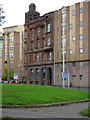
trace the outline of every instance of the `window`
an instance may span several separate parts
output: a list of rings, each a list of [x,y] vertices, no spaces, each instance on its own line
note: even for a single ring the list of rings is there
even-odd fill
[[[31,54],[30,57],[30,64],[33,60],[33,54]]]
[[[84,26],[83,25],[83,21],[80,21],[80,27]]]
[[[34,30],[32,33],[32,37],[34,37]]]
[[[9,57],[10,59],[13,58],[13,53],[9,53]]]
[[[81,33],[80,38],[81,41],[83,39],[83,35]]]
[[[27,69],[25,69],[25,75],[27,75]]]
[[[46,46],[46,41],[44,39],[44,43],[43,46]]]
[[[25,31],[25,38],[27,38],[27,31]]]
[[[72,54],[72,50],[68,51],[71,53],[69,54]]]
[[[83,80],[83,75],[78,76],[80,77],[80,80]]]
[[[72,67],[75,67],[76,65],[76,63],[74,61],[72,64]]]
[[[42,58],[44,62],[45,60],[45,55],[43,53]]]
[[[27,63],[27,57],[25,55],[25,63]]]
[[[46,33],[46,28],[44,26],[44,33]]]
[[[63,40],[64,42],[64,46],[66,46],[66,38],[65,38],[63,39],[62,40],[62,47],[63,45]]]
[[[5,56],[7,56],[7,53],[5,53]]]
[[[80,48],[80,53],[83,53],[83,48]]]
[[[72,29],[72,24],[71,25],[70,23],[69,28]]]
[[[0,40],[0,43],[3,43],[3,40]]]
[[[7,45],[5,45],[5,48],[7,48]]]
[[[48,38],[47,43],[47,45],[50,45],[50,38]]]
[[[75,75],[72,75],[72,80],[75,80],[76,79]]]
[[[38,30],[38,36],[40,36],[40,27]]]
[[[6,32],[9,32],[9,29],[6,29]]]
[[[48,24],[47,27],[47,32],[50,32],[50,24]]]
[[[62,21],[63,23],[66,22],[66,13],[62,14]]]
[[[39,69],[36,69],[36,79],[39,80]]]
[[[38,63],[39,59],[39,54],[36,54],[36,60]]]
[[[14,45],[10,45],[10,51],[13,51],[14,49]]]
[[[31,80],[33,80],[33,69],[31,69]]]
[[[0,57],[2,57],[2,53],[0,53]]]
[[[84,66],[83,65],[83,62],[80,62],[80,67]]]
[[[62,34],[65,35],[66,33],[66,26],[62,26]]]
[[[38,40],[38,48],[40,48],[40,42]]]
[[[14,61],[10,61],[10,67],[13,67],[14,65]]]
[[[2,50],[3,49],[3,45],[0,45],[0,49]]]
[[[13,37],[9,37],[9,42],[12,43],[13,43]]]
[[[32,44],[32,49],[34,49],[34,42],[30,43]]]
[[[5,61],[5,64],[7,64],[7,61]]]
[[[72,14],[75,15],[76,13],[75,9],[74,11],[73,9]]]
[[[72,39],[74,42],[76,38],[75,37],[74,35],[72,38]]]
[[[32,21],[31,17],[30,19],[30,23]]]
[[[52,60],[52,52],[49,52],[49,60]]]
[[[5,37],[5,40],[7,40],[7,37]]]
[[[15,31],[15,29],[13,28],[11,28],[11,33],[14,33]]]
[[[80,8],[80,13],[83,13],[83,8]]]

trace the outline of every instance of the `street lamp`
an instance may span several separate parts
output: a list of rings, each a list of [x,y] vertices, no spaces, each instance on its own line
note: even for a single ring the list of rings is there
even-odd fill
[[[63,74],[65,71],[65,49],[64,51],[65,43],[65,37],[64,39],[65,27],[64,28],[65,17],[66,17],[64,13],[66,13],[64,12],[69,10],[67,9],[63,9]],[[63,76],[63,88],[65,88],[65,80]]]

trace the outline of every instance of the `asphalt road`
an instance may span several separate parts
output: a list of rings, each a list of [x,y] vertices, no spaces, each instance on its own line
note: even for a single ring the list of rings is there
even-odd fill
[[[82,116],[79,114],[80,110],[84,109],[88,107],[88,103],[80,103],[76,104],[72,104],[56,107],[47,107],[37,108],[33,108],[25,109],[27,108],[17,109],[2,109],[2,116],[4,117],[8,116],[14,118],[88,118],[83,116]]]

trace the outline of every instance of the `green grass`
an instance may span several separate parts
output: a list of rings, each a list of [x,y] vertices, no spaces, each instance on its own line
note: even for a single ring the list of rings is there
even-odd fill
[[[90,117],[90,107],[86,108],[88,109],[84,109],[79,113],[83,116],[85,116]]]
[[[61,88],[57,87],[47,86],[34,85],[24,84],[2,84],[2,104],[20,105],[37,104],[55,103],[57,103],[65,101],[70,101],[83,100],[87,100],[88,98],[88,92],[75,90]]]

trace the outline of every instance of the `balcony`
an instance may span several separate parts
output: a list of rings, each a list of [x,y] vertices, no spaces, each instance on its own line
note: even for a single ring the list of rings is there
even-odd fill
[[[43,51],[53,50],[53,49],[52,45],[48,45],[50,46],[45,46],[43,47]]]
[[[36,66],[47,65],[51,65],[55,63],[53,61],[49,61],[43,62],[45,61],[41,62],[33,62],[29,64],[28,63],[23,65],[25,66],[23,67],[29,67]]]
[[[40,52],[45,51],[43,52],[47,51],[45,52],[49,51],[52,51],[53,49],[54,48],[50,45],[51,46],[45,46],[41,48],[33,49],[29,49],[28,52],[31,53]]]

